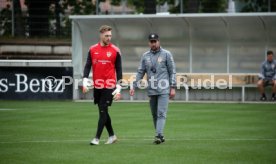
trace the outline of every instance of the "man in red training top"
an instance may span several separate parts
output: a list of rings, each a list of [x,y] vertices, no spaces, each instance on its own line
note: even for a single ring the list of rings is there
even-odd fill
[[[102,25],[99,30],[100,34],[100,40],[97,44],[90,46],[88,54],[86,64],[84,68],[83,77],[83,92],[85,93],[89,91],[89,87],[88,76],[92,67],[92,73],[94,89],[94,103],[98,105],[99,113],[99,117],[97,130],[95,138],[92,139],[90,143],[92,145],[99,145],[99,141],[104,127],[108,130],[109,137],[106,144],[111,144],[116,142],[117,138],[114,133],[112,125],[110,116],[108,112],[108,106],[111,106],[113,99],[118,101],[121,97],[120,93],[121,87],[118,81],[121,81],[122,77],[121,54],[119,48],[118,48],[110,42],[112,37],[112,28],[106,25]]]

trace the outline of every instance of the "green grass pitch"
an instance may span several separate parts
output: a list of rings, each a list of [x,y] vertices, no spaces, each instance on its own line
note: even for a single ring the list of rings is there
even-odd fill
[[[114,103],[110,111],[115,132],[119,139],[118,143],[111,145],[103,145],[107,138],[107,133],[105,129],[99,146],[90,146],[89,143],[95,133],[98,116],[97,106],[89,102],[84,103],[64,101],[0,101],[0,164],[15,164],[19,163],[34,164],[58,164],[63,163],[82,164],[86,163],[93,164],[101,163],[114,164],[124,164],[135,163],[144,164],[205,163],[246,163],[250,164],[255,163],[276,163],[276,111],[275,104],[208,104],[178,103],[170,103],[165,130],[166,143],[159,145],[153,145],[154,130],[148,103]]]

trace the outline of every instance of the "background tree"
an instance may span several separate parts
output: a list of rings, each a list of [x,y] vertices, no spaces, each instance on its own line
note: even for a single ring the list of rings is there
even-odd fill
[[[71,25],[68,15],[92,15],[96,14],[96,4],[94,4],[89,0],[24,0],[28,8],[28,15],[24,17],[22,15],[22,10],[20,4],[20,0],[5,0],[8,4],[13,3],[14,13],[15,36],[22,36],[26,35],[25,29],[29,32],[29,37],[46,36],[52,35],[57,36],[71,36]],[[226,12],[228,4],[228,0],[177,0],[179,1],[171,0],[111,0],[111,5],[121,5],[127,1],[128,6],[134,7],[135,13],[156,14],[156,6],[160,5],[169,4],[169,13],[180,13],[180,4],[183,4],[183,13],[211,13]],[[241,4],[239,10],[242,12],[276,12],[276,0],[235,0],[236,4]],[[0,11],[0,35],[12,35],[11,5],[6,5],[8,6]],[[98,3],[106,1],[104,0],[98,0]]]
[[[25,2],[28,8],[29,19],[28,20],[29,34],[31,37],[44,36],[48,36],[49,34],[49,14],[50,14],[49,10],[49,6],[51,2],[51,0],[26,0]]]
[[[198,13],[199,11],[200,4],[200,0],[180,0],[178,4],[176,5],[174,5],[174,0],[170,0],[169,3],[171,6],[169,10],[170,13],[181,13],[180,6],[181,5],[180,1],[182,1],[183,7],[183,13]]]
[[[136,13],[143,13],[145,9],[144,10],[145,6],[144,1],[146,0],[128,0],[128,4],[129,4],[135,7]]]
[[[94,4],[90,1],[92,0],[60,0],[60,2],[58,4],[56,3],[54,11],[52,14],[53,14],[56,20],[57,34],[61,35],[62,36],[70,36],[71,34],[71,23],[68,16],[69,14],[72,15],[95,15],[96,13],[96,4]],[[98,0],[98,3],[106,1],[104,0]],[[58,26],[61,29],[59,30],[58,31]]]
[[[26,0],[25,2],[28,8],[29,18],[28,20],[29,34],[31,37],[40,36],[49,36],[50,32],[57,36],[63,35],[64,33],[69,34],[68,30],[71,26],[70,21],[68,17],[69,14],[74,15],[87,15],[96,13],[96,9],[95,4],[92,4],[91,0]],[[51,19],[55,20],[53,25],[49,23]],[[51,4],[54,6],[52,11],[50,8]],[[100,2],[105,0],[99,0]],[[63,17],[60,16],[63,15]],[[54,28],[51,27],[54,26]]]
[[[268,11],[275,12],[276,10],[276,0],[240,0],[241,2],[245,2],[246,4],[241,10],[241,12],[270,12]]]
[[[217,1],[211,0],[200,0],[201,4],[201,8],[200,12],[205,13],[214,13],[225,12],[227,7],[228,1],[229,0],[215,0]]]
[[[11,35],[12,31],[11,25],[12,26],[11,22],[12,16],[11,6],[8,3],[6,7],[7,8],[2,9],[0,12],[0,36],[7,36]]]
[[[145,0],[144,3],[144,8],[145,6],[144,10],[144,14],[156,14],[156,0]]]
[[[276,0],[271,0],[271,10],[269,11],[273,12],[276,12]]]
[[[62,0],[61,5],[62,9],[65,10],[70,10],[70,14],[75,15],[87,15],[96,14],[96,4],[94,4],[90,1],[92,0]],[[105,0],[100,0],[97,2],[101,2]]]
[[[24,24],[23,20],[21,7],[20,2],[20,0],[6,0],[6,2],[7,4],[5,8],[1,10],[0,15],[0,35],[11,35],[12,33],[12,21],[14,21],[14,35],[17,36],[23,36],[24,34]],[[14,20],[12,20],[12,10],[14,13]],[[13,11],[12,9],[10,4],[13,4]]]
[[[23,18],[22,13],[20,2],[20,0],[13,0],[14,12],[14,20],[15,32],[15,36],[24,36],[25,29],[24,26]]]
[[[126,3],[131,6],[135,7],[136,13],[153,14],[157,13],[156,12],[156,5],[158,4],[158,0],[124,0],[128,2]],[[123,0],[112,0],[111,3],[113,5],[121,5],[122,1],[125,1]]]
[[[139,13],[156,13],[156,5],[162,5],[167,2],[169,4],[170,8],[169,7],[169,12],[174,13],[180,13],[180,5],[181,5],[180,1],[182,1],[183,7],[183,12],[186,13],[197,13],[201,12],[212,13],[225,12],[227,7],[228,1],[229,0],[179,0],[178,4],[176,6],[175,4],[175,0],[127,0],[128,4],[135,7],[136,11]],[[122,0],[112,0],[112,4],[115,5],[119,5]]]

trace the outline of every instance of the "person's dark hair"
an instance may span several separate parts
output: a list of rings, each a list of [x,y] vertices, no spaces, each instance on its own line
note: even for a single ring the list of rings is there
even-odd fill
[[[273,51],[269,50],[268,52],[267,50],[267,55],[273,55]]]

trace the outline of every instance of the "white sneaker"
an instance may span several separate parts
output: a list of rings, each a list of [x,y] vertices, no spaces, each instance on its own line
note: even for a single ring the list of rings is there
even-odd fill
[[[91,140],[90,145],[99,145],[99,139],[95,138]]]
[[[114,136],[110,136],[105,144],[112,144],[116,142],[117,140],[117,139],[116,135],[112,135]]]

